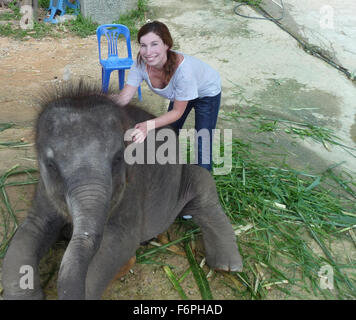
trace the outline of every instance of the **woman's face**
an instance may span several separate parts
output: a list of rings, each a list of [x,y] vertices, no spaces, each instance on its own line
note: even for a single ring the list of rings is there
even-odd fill
[[[140,38],[140,55],[144,62],[150,66],[158,68],[162,68],[165,63],[167,59],[167,50],[170,48],[165,44],[164,44],[161,38],[153,32],[150,32]]]

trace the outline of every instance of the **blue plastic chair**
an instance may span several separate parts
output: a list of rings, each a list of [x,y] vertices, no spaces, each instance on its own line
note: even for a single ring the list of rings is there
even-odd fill
[[[45,22],[58,23],[56,16],[63,16],[66,12],[66,8],[68,7],[75,10],[73,14],[78,15],[80,11],[80,2],[77,0],[73,3],[72,3],[68,0],[50,0],[49,8],[47,9],[49,13],[49,17],[45,18],[44,21]]]
[[[110,80],[110,76],[112,71],[118,70],[119,78],[119,89],[122,90],[124,86],[125,78],[125,70],[130,69],[133,63],[131,48],[130,32],[128,28],[124,25],[118,24],[106,24],[98,27],[96,31],[98,43],[99,57],[100,63],[102,67],[102,91],[106,93],[108,90]],[[126,40],[127,52],[127,58],[119,58],[118,53],[117,42],[120,34],[123,34]],[[107,59],[103,59],[101,53],[101,41],[102,35],[105,35],[108,43],[108,54]],[[141,89],[139,85],[138,90],[138,96],[139,100],[142,100]]]

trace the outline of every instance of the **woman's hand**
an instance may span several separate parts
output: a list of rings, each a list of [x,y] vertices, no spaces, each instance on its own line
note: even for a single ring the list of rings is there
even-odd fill
[[[145,139],[148,133],[149,130],[154,128],[149,128],[148,123],[148,121],[147,121],[140,123],[136,124],[134,129],[135,129],[131,134],[132,140],[137,143],[142,143]]]
[[[148,121],[136,124],[134,130],[131,135],[133,141],[137,143],[142,143],[145,139],[149,131],[153,129],[160,128],[164,126],[172,123],[178,120],[183,114],[186,107],[187,107],[188,101],[174,101],[174,105],[172,110],[152,120],[148,120]]]
[[[136,87],[129,85],[126,84],[123,89],[124,90],[121,90],[119,94],[113,94],[109,95],[109,96],[113,102],[120,106],[126,106],[131,100],[135,94],[137,90],[137,87]]]

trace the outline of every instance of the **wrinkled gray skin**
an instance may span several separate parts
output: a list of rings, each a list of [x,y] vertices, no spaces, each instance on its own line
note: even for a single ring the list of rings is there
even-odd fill
[[[44,108],[38,119],[36,141],[40,173],[40,179],[32,206],[25,220],[13,237],[3,263],[3,286],[5,299],[43,299],[44,295],[40,287],[39,270],[39,261],[63,232],[72,226],[70,241],[61,262],[58,278],[58,299],[100,299],[107,286],[121,267],[133,256],[140,244],[167,230],[178,215],[189,214],[201,228],[207,261],[211,268],[230,271],[242,271],[242,262],[232,228],[220,205],[214,181],[208,171],[195,165],[138,165],[128,165],[124,160],[124,132],[139,122],[152,118],[150,114],[132,105],[122,108],[114,104],[109,98],[79,86],[71,91],[62,93],[59,98],[54,96],[43,103]],[[21,289],[19,283],[23,275],[19,271],[24,264],[34,268],[34,289]]]

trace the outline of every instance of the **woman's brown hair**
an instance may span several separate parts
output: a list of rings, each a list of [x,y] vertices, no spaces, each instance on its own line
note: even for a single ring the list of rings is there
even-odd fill
[[[178,57],[176,53],[170,49],[173,47],[173,40],[171,36],[170,32],[168,28],[164,23],[157,21],[146,23],[146,24],[142,26],[138,32],[137,40],[139,44],[141,37],[151,32],[152,32],[161,38],[164,44],[168,46],[167,55],[167,60],[164,66],[163,65],[163,69],[165,76],[165,80],[168,84],[176,69],[176,65]],[[137,58],[138,64],[142,63],[142,59],[139,51]]]

